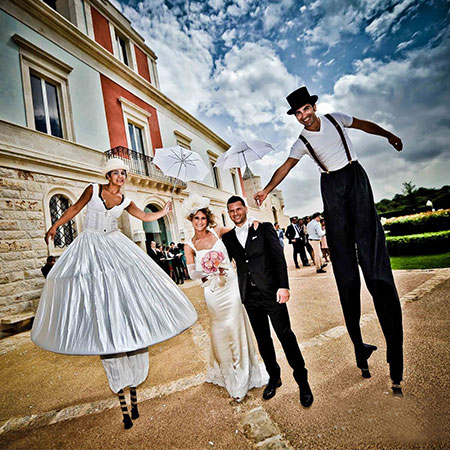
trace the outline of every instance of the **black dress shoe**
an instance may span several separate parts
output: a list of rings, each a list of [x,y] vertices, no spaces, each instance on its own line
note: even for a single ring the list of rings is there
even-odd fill
[[[127,414],[123,416],[123,421],[125,430],[126,429],[130,429],[133,425],[133,423],[129,415]]]
[[[306,267],[311,266],[309,265],[311,264],[307,263],[302,264]]]
[[[326,271],[321,268],[318,270],[316,270],[316,273],[326,273]]]
[[[269,382],[263,392],[263,399],[267,400],[275,396],[276,392],[276,389],[282,385],[281,379],[280,378],[274,382],[269,381]]]
[[[394,398],[395,397],[403,397],[403,394],[402,389],[400,383],[393,383],[392,388]]]
[[[322,269],[328,265],[329,264],[326,263],[322,264],[320,268]]]
[[[300,389],[300,402],[303,407],[309,407],[312,405],[314,398],[308,382],[306,381],[301,384]]]
[[[357,367],[361,369],[363,379],[364,378],[371,378],[371,375],[369,370],[367,361],[375,350],[377,350],[377,347],[373,345],[367,344],[363,344],[363,351],[364,359],[357,360]]]
[[[295,265],[295,268],[299,269],[301,267],[299,265]]]

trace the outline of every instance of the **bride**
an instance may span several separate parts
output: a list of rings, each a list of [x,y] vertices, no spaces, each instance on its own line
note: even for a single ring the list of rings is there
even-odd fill
[[[183,204],[185,215],[194,228],[194,235],[185,247],[185,252],[189,274],[192,279],[199,279],[203,281],[204,293],[210,319],[211,329],[211,344],[207,376],[206,381],[226,388],[230,396],[239,401],[243,400],[248,390],[255,387],[261,387],[267,383],[268,376],[264,368],[259,363],[253,340],[251,328],[240,297],[236,273],[230,261],[225,247],[220,238],[228,229],[216,226],[213,214],[209,208],[209,199],[193,194]]]

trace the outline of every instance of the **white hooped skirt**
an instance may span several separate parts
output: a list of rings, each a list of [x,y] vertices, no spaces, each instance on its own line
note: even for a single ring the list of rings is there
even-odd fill
[[[197,313],[188,299],[164,271],[139,247],[119,231],[104,234],[90,231],[83,231],[62,255],[49,273],[42,294],[31,334],[32,341],[41,348],[58,353],[77,355],[109,355],[135,351],[168,339],[189,328],[197,319]]]

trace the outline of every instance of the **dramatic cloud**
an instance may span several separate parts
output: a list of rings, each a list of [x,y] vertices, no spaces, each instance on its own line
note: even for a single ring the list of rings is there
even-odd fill
[[[277,150],[260,161],[251,164],[253,172],[261,176],[263,184],[267,183],[276,167],[284,161],[302,129],[294,117],[285,115],[288,108],[285,96],[302,84],[307,84],[311,92],[319,94],[319,112],[341,111],[375,122],[399,135],[404,140],[405,150],[399,154],[382,138],[351,130],[351,136],[361,161],[371,177],[376,201],[400,191],[402,181],[412,180],[415,185],[437,186],[448,183],[450,128],[448,105],[450,101],[449,25],[448,2],[416,0],[317,0],[303,4],[290,0],[120,0],[112,1],[124,13],[158,56],[158,66],[162,91],[201,120],[231,144],[243,139],[261,139],[272,143]],[[318,169],[310,159],[305,156],[281,185],[285,197],[287,213],[303,215],[322,208]]]

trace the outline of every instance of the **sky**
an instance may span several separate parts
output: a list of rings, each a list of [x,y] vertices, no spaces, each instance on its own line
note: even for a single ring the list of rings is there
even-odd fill
[[[318,113],[340,111],[361,119],[372,120],[403,139],[404,150],[398,154],[384,138],[369,135],[357,130],[349,130],[359,160],[369,174],[374,192],[375,202],[401,192],[403,181],[411,181],[415,186],[438,187],[450,183],[450,0],[324,0],[306,1],[284,0],[211,0],[192,1],[166,0],[111,0],[145,39],[147,44],[158,56],[158,70],[162,92],[196,117],[231,145],[243,140],[258,139],[271,143],[277,150],[250,165],[252,171],[260,176],[263,186],[269,181],[275,168],[284,162],[302,129],[294,117],[286,114],[289,106],[284,97],[304,84],[311,94],[319,95]],[[280,185],[284,195],[286,214],[303,216],[323,209],[319,185],[320,174],[314,162],[305,156]]]

